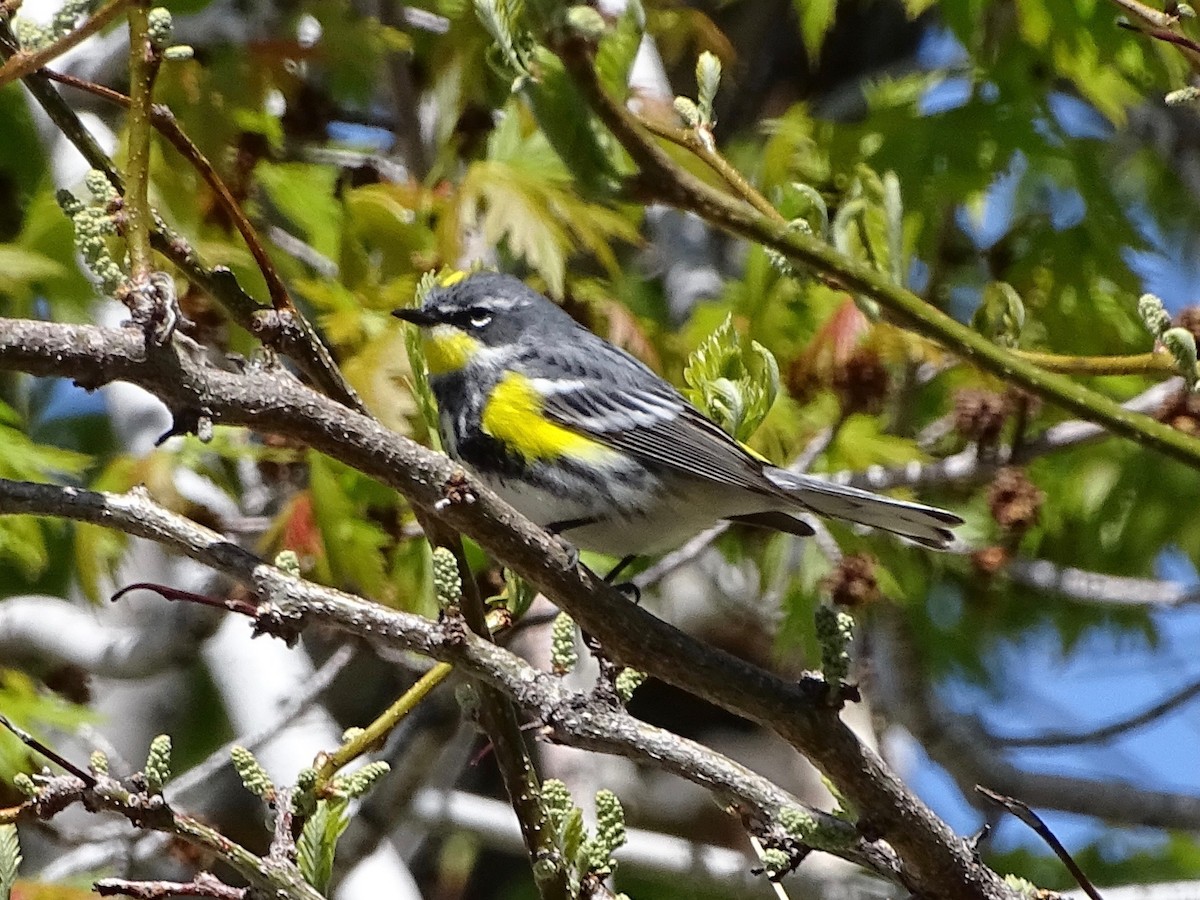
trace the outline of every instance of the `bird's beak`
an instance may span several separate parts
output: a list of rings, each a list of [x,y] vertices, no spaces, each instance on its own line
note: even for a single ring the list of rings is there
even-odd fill
[[[421,308],[401,308],[393,311],[392,315],[397,318],[416,325],[420,327],[428,327],[437,323],[437,319],[432,315]]]

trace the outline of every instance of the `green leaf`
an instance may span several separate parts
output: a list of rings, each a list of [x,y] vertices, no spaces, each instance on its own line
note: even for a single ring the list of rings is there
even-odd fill
[[[265,189],[272,202],[300,232],[304,240],[325,257],[335,258],[338,254],[340,233],[342,225],[342,210],[333,190],[339,173],[333,167],[302,163],[264,163],[257,167],[256,176]]]
[[[19,867],[22,860],[16,825],[0,824],[0,900],[9,900],[12,889],[15,883]]]
[[[488,158],[469,167],[458,194],[463,223],[479,227],[489,244],[504,243],[513,254],[522,258],[544,278],[551,294],[561,296],[564,288],[567,259],[580,249],[591,254],[614,275],[621,270],[611,242],[618,240],[633,242],[638,240],[637,227],[618,211],[582,200],[564,166],[540,131],[524,136],[519,114],[507,116],[490,138]]]
[[[67,274],[66,266],[36,251],[11,244],[0,244],[0,292],[13,293],[34,287],[43,280],[63,277]]]
[[[572,807],[563,824],[561,839],[561,845],[564,856],[568,859],[574,860],[582,849],[586,836],[582,810],[578,807]]]
[[[305,881],[321,893],[327,893],[332,877],[337,843],[349,824],[349,801],[343,798],[319,800],[315,812],[307,819],[297,842],[297,864]]]
[[[0,667],[0,710],[19,726],[33,733],[36,737],[45,738],[45,729],[72,730],[93,719],[93,714],[85,707],[69,702],[58,695],[42,691],[30,676],[22,672]],[[0,730],[0,778],[9,779],[18,772],[28,770],[31,763],[29,749],[6,730]]]
[[[702,342],[690,356],[683,373],[688,399],[736,439],[745,440],[755,431],[770,410],[778,394],[780,383],[780,372],[774,356],[761,344],[751,341],[748,349],[742,349],[730,315]]]
[[[824,38],[835,19],[837,0],[792,0],[800,21],[801,34],[808,56],[810,68],[816,68]]]

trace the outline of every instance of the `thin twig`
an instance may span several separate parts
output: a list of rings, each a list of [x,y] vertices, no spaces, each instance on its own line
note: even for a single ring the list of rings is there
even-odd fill
[[[210,267],[182,236],[158,221],[151,234],[153,246],[176,266],[196,287],[218,300],[239,324],[290,359],[330,397],[355,411],[366,412],[361,399],[345,379],[328,350],[306,318],[297,311],[283,313],[261,304],[244,291],[231,271],[224,267]],[[125,193],[124,180],[106,153],[46,77],[41,72],[33,72],[24,79],[25,86],[55,125],[93,168],[102,171],[118,193]],[[16,42],[8,23],[0,18],[0,56],[12,57]]]
[[[1038,366],[1048,372],[1088,376],[1145,374],[1175,374],[1178,366],[1169,353],[1157,351],[1132,355],[1104,356],[1075,356],[1035,351],[1013,350],[1015,355]]]
[[[21,51],[13,55],[0,66],[0,87],[18,79],[29,75],[99,31],[119,16],[129,0],[110,0],[79,26],[41,49],[30,52]]]
[[[595,71],[593,47],[579,37],[562,37],[555,48],[585,99],[642,170],[634,185],[646,196],[692,212],[718,227],[780,252],[790,260],[838,283],[843,289],[868,296],[887,309],[896,320],[982,368],[1116,433],[1200,469],[1200,440],[1147,417],[1131,413],[1109,398],[1023,359],[937,309],[893,280],[890,275],[849,257],[817,237],[782,226],[738,198],[736,202],[680,167],[651,139],[639,120],[607,93]]]
[[[541,799],[541,781],[527,746],[516,708],[508,697],[490,685],[478,683],[480,698],[479,714],[480,722],[489,739],[509,800],[518,819],[531,865],[537,875],[535,881],[542,900],[566,900],[570,896],[564,863],[555,841],[554,832]],[[485,640],[491,640],[484,604],[465,554],[461,537],[442,528],[433,527],[429,538],[451,550],[457,560],[462,586],[462,616],[470,630]]]
[[[140,900],[166,900],[173,897],[196,897],[214,900],[244,900],[248,893],[247,888],[238,888],[225,884],[210,873],[201,872],[190,882],[185,883],[161,881],[134,881],[118,878],[105,878],[94,883],[93,887],[99,896],[124,896]]]
[[[1037,747],[1041,748],[1071,746],[1079,744],[1104,742],[1148,724],[1200,695],[1200,681],[1196,681],[1175,692],[1147,709],[1104,726],[1080,732],[1053,731],[1031,736],[1002,736],[992,735],[990,739],[997,744],[1006,747]]]
[[[264,279],[274,308],[294,311],[295,305],[278,271],[248,217],[210,161],[184,131],[170,108],[161,104],[152,104],[149,111],[149,121],[193,167],[213,191],[222,210],[234,224],[254,259]],[[44,74],[51,80],[91,94],[127,109],[131,109],[132,101],[130,97],[105,86],[73,76],[48,70]]]
[[[451,665],[443,662],[435,665],[430,669],[381,715],[322,760],[317,773],[318,792],[341,768],[365,753],[381,745],[384,739],[396,726],[405,717],[437,686],[449,676],[454,669]]]
[[[85,770],[77,766],[57,752],[40,741],[31,734],[13,723],[7,716],[0,714],[0,725],[7,729],[23,743],[31,749],[50,760],[63,769],[80,780],[86,787],[94,787],[96,783],[95,777]]]
[[[149,203],[150,147],[151,132],[150,115],[154,82],[159,64],[158,54],[151,42],[149,32],[149,0],[131,0],[128,11],[130,47],[129,52],[129,69],[131,89],[127,131],[128,137],[127,186],[125,194],[126,225],[125,235],[129,253],[132,280],[136,288],[147,288],[153,267],[153,261],[150,236],[154,225]]]
[[[1103,900],[1101,895],[1073,858],[1069,852],[1053,832],[1028,805],[1014,798],[997,793],[977,784],[975,790],[984,797],[1001,806],[1029,827],[1043,839],[1064,864],[1088,897],[1092,900]]]
[[[647,116],[641,116],[638,120],[642,126],[655,135],[687,149],[703,161],[718,174],[739,197],[749,203],[762,214],[780,223],[787,222],[780,212],[718,151],[708,142],[702,139],[695,129],[686,129],[674,127]]]

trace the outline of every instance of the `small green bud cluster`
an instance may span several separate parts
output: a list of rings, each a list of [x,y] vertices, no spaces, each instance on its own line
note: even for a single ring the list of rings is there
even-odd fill
[[[1178,327],[1171,327],[1171,319],[1161,299],[1147,292],[1138,301],[1138,313],[1149,332],[1171,355],[1190,390],[1196,390],[1200,383],[1200,372],[1197,365],[1197,349],[1195,337],[1189,329]]]
[[[1140,297],[1137,305],[1138,313],[1150,334],[1156,339],[1160,339],[1170,326],[1171,322],[1170,316],[1167,312],[1161,299],[1149,292]]]
[[[1200,380],[1197,369],[1197,349],[1195,337],[1190,330],[1180,327],[1173,327],[1166,330],[1160,337],[1161,343],[1171,354],[1178,368],[1190,390],[1195,391]]]
[[[95,4],[95,0],[66,0],[55,15],[49,25],[43,26],[23,17],[13,19],[12,28],[22,51],[36,51],[42,49],[74,29],[79,19],[88,13]]]
[[[234,746],[231,750],[231,760],[245,788],[251,793],[261,798],[267,799],[275,795],[275,786],[261,765],[249,750],[240,746]]]
[[[719,58],[709,51],[705,51],[698,57],[695,71],[697,87],[697,96],[696,100],[681,96],[675,98],[673,104],[677,113],[689,129],[693,130],[701,143],[709,151],[715,150],[712,130],[715,124],[714,101],[719,87],[722,74],[722,66]]]
[[[811,843],[817,832],[818,826],[816,820],[810,815],[804,811],[794,807],[784,807],[779,810],[778,817],[780,824],[789,836],[803,843]]]
[[[117,234],[116,224],[109,208],[118,199],[118,195],[101,170],[91,170],[85,178],[85,184],[93,199],[92,203],[84,204],[67,191],[60,191],[57,195],[59,205],[72,220],[76,245],[87,266],[100,282],[103,292],[114,296],[126,280],[125,272],[112,256],[106,239]]]
[[[558,675],[565,675],[574,669],[578,661],[575,639],[576,630],[575,623],[571,616],[564,612],[560,612],[553,621],[551,632],[551,662],[554,673]]]
[[[543,781],[540,794],[543,807],[552,826],[557,830],[561,830],[574,805],[569,790],[564,782],[558,779],[550,778]]]
[[[822,671],[827,683],[834,686],[839,685],[846,680],[849,674],[850,660],[848,649],[853,637],[853,618],[847,613],[823,605],[816,608],[815,615],[815,624],[816,636],[821,649]]]
[[[161,794],[164,786],[171,776],[171,758],[172,748],[170,736],[163,734],[157,736],[152,740],[144,770],[148,793],[152,795]]]
[[[274,561],[275,567],[288,574],[294,577],[301,577],[301,567],[298,554],[293,550],[288,549],[280,552],[275,556]]]
[[[91,752],[89,759],[89,768],[92,773],[98,775],[105,775],[109,773],[109,762],[105,753],[99,750],[95,750]]]
[[[647,677],[644,672],[630,667],[622,668],[615,680],[615,690],[622,703],[626,704],[631,700],[634,693],[645,681]]]
[[[762,853],[763,870],[769,879],[776,879],[787,873],[790,869],[792,864],[792,858],[790,854],[780,848],[765,848]]]
[[[448,548],[438,547],[433,550],[432,559],[432,572],[434,588],[439,608],[445,611],[460,605],[462,597],[462,583],[456,557]]]
[[[612,857],[613,853],[626,842],[626,831],[624,811],[619,799],[612,791],[601,789],[595,794],[596,819],[596,828],[594,836],[586,842],[584,851],[589,871],[601,876],[610,875],[615,865]]]
[[[171,45],[173,34],[173,21],[170,11],[164,7],[155,7],[150,10],[148,16],[148,36],[151,44],[164,60],[171,61],[187,60],[194,56],[194,51],[192,47],[187,45]]]
[[[1192,86],[1187,86],[1167,93],[1164,98],[1165,103],[1169,106],[1174,106],[1190,104],[1200,101],[1200,88]]]
[[[353,772],[335,779],[332,785],[334,792],[349,799],[361,797],[381,778],[390,771],[390,765],[384,761],[374,761]]]
[[[38,788],[30,776],[25,773],[16,773],[13,777],[13,786],[23,795],[30,798],[35,798],[38,794]]]

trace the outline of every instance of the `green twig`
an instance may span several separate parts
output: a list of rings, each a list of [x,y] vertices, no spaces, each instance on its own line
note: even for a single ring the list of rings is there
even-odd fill
[[[406,716],[438,685],[452,672],[453,668],[450,664],[442,662],[435,665],[427,672],[382,714],[331,753],[322,758],[317,773],[317,792],[334,777],[339,770],[350,762],[377,747],[396,725]]]
[[[1086,375],[1133,375],[1172,374],[1178,370],[1170,354],[1158,352],[1130,355],[1106,356],[1075,356],[1033,351],[1013,350],[1014,355],[1037,366],[1045,371],[1061,374]]]
[[[152,246],[174,264],[192,284],[219,302],[241,326],[292,360],[327,395],[351,409],[367,413],[361,400],[339,370],[336,363],[310,323],[296,310],[278,311],[262,304],[246,293],[228,268],[208,266],[183,237],[158,220],[151,234]],[[125,193],[124,180],[104,151],[43,73],[35,72],[25,77],[24,84],[54,124],[71,142],[92,167],[101,170],[119,193]],[[16,41],[7,22],[0,18],[0,56],[11,57],[16,51]]]
[[[152,104],[150,108],[150,123],[191,164],[213,191],[223,211],[227,214],[242,237],[262,274],[275,309],[295,310],[295,305],[280,275],[248,217],[210,161],[183,130],[173,112],[164,104]],[[105,86],[79,78],[47,70],[44,74],[51,80],[83,91],[128,109],[132,102],[130,97]]]
[[[716,190],[675,164],[648,136],[635,117],[605,92],[594,70],[592,48],[581,39],[569,37],[560,42],[556,49],[587,101],[641,169],[640,189],[658,200],[694,212],[714,225],[780,252],[789,259],[835,280],[843,289],[873,298],[900,322],[986,370],[1115,433],[1200,469],[1200,442],[1149,417],[1123,409],[1118,403],[1065,377],[1047,371],[1001,347],[937,309],[875,269],[851,259],[818,238],[790,229]]]
[[[556,844],[554,831],[541,800],[541,781],[525,742],[519,719],[514,704],[495,687],[477,682],[480,697],[479,720],[488,737],[511,804],[517,816],[540,896],[544,900],[566,900],[570,897],[566,867]],[[460,536],[437,523],[426,522],[426,529],[431,541],[450,550],[457,560],[463,589],[460,613],[469,629],[481,637],[491,639],[484,604],[466,559]]]
[[[132,280],[137,288],[147,287],[153,264],[150,236],[154,225],[149,203],[150,150],[151,132],[150,113],[154,82],[159,62],[158,55],[149,38],[149,0],[133,0],[128,9],[129,39],[130,104],[128,119],[128,136],[127,187],[125,195],[126,226],[125,235],[129,252]]]
[[[781,223],[785,222],[784,218],[772,204],[719,152],[701,140],[695,129],[676,128],[643,115],[637,119],[644,128],[659,137],[676,144],[692,152],[718,174],[736,194],[765,216]]]

